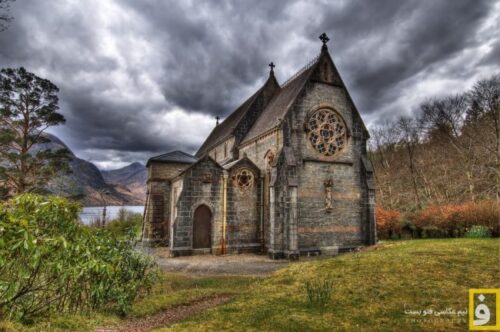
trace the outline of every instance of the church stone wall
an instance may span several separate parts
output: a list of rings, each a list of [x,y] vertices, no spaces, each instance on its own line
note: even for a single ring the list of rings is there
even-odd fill
[[[148,176],[146,206],[145,213],[143,219],[144,224],[143,237],[143,242],[147,245],[153,246],[158,245],[167,245],[169,240],[170,228],[170,209],[171,179],[178,175],[181,171],[187,168],[190,164],[180,163],[162,163],[152,161],[148,167]]]
[[[151,162],[148,168],[148,179],[159,180],[170,180],[176,176],[189,166],[189,164],[183,163],[171,163]]]
[[[211,157],[216,161],[221,164],[225,161],[231,159],[233,155],[232,151],[234,147],[235,140],[234,136],[232,136],[209,151],[208,154]]]
[[[354,112],[344,90],[333,85],[320,83],[309,83],[302,97],[288,115],[285,139],[293,148],[298,161],[297,172],[299,184],[298,189],[298,235],[299,247],[301,251],[318,251],[324,253],[330,252],[334,253],[342,248],[362,245],[365,238],[364,232],[366,220],[364,199],[366,189],[362,182],[360,158],[363,151],[364,140],[360,124],[353,116]],[[322,107],[331,107],[342,116],[350,132],[347,145],[342,152],[331,157],[325,157],[314,149],[307,138],[304,128],[304,123],[311,112]],[[326,208],[326,193],[327,189],[325,184],[326,180],[332,180],[331,192],[332,200],[331,210]]]
[[[170,182],[167,180],[159,181],[155,180],[148,182],[147,187],[148,187],[147,191],[146,206],[144,220],[143,242],[147,245],[155,246],[156,245],[166,245],[168,242],[169,203],[170,197]]]
[[[222,226],[222,195],[223,173],[222,168],[209,158],[205,158],[186,170],[182,175],[183,184],[176,207],[176,211],[177,215],[173,227],[174,228],[171,251],[171,255],[186,255],[195,252],[192,248],[193,228],[193,218],[195,209],[203,204],[209,208],[212,214],[211,238],[212,252],[216,254],[220,247],[221,240],[220,235],[220,230]]]
[[[238,253],[245,252],[260,252],[262,247],[261,218],[262,219],[260,206],[262,190],[262,180],[260,176],[260,171],[252,165],[244,160],[230,170],[228,180],[228,191],[227,232],[228,252]],[[254,175],[251,187],[244,190],[237,185],[237,176],[241,169],[247,169],[252,171]]]
[[[283,135],[281,130],[276,130],[250,143],[246,144],[240,148],[240,156],[246,155],[250,160],[258,166],[260,170],[264,170],[268,169],[268,160],[266,154],[271,150],[275,157],[283,145]]]

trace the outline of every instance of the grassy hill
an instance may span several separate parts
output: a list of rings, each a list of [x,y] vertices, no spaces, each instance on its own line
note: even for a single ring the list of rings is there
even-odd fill
[[[447,240],[421,240],[388,243],[375,250],[343,255],[338,257],[296,264],[277,272],[271,277],[251,285],[247,291],[231,303],[219,307],[163,331],[225,330],[286,331],[458,331],[467,330],[467,317],[447,316],[420,316],[405,314],[405,310],[421,310],[430,309],[441,311],[451,308],[457,311],[468,309],[468,288],[500,288],[500,241],[496,239],[475,240],[469,239],[451,239]],[[331,303],[324,311],[308,306],[304,285],[306,281],[325,277],[329,275],[335,281]]]
[[[49,319],[43,318],[31,325],[0,321],[0,331],[55,331],[93,331],[98,326],[119,327],[138,319],[149,316],[212,296],[233,296],[229,302],[189,318],[168,328],[158,329],[160,331],[376,331],[467,331],[467,316],[421,316],[405,314],[405,312],[430,309],[441,312],[450,308],[456,311],[468,309],[468,288],[500,288],[500,239],[438,239],[388,242],[361,252],[296,262],[266,278],[238,277],[197,277],[174,274],[165,274],[150,293],[136,302],[127,318],[122,318],[112,313],[103,312],[86,315],[66,315]],[[333,290],[330,303],[324,310],[309,306],[304,286],[307,281],[320,280],[328,276],[333,282]]]

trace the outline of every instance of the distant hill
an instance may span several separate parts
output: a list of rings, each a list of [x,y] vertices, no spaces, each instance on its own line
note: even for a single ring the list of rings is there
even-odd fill
[[[107,183],[119,186],[124,186],[130,190],[136,198],[141,198],[144,202],[146,195],[146,188],[147,172],[147,168],[140,163],[136,162],[119,169],[105,171],[101,171],[102,176]]]
[[[73,158],[70,164],[71,174],[61,176],[54,179],[48,184],[47,189],[51,192],[58,195],[69,197],[79,200],[86,206],[94,206],[103,204],[101,197],[100,192],[107,192],[105,199],[107,205],[143,205],[145,198],[145,190],[146,182],[144,176],[143,187],[144,194],[140,189],[140,182],[139,177],[136,183],[130,180],[126,182],[131,184],[131,188],[117,180],[107,183],[104,178],[99,169],[92,163],[79,158],[57,137],[46,133],[46,137],[52,141],[48,143],[38,144],[33,151],[50,149],[55,150],[65,148],[69,150]],[[133,168],[137,167],[136,164]]]

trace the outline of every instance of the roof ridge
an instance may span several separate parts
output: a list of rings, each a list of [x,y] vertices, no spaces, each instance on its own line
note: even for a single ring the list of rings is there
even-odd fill
[[[288,113],[289,108],[295,101],[297,97],[303,89],[305,85],[323,53],[321,52],[284,83],[281,87],[280,91],[276,94],[263,111],[261,115],[262,116],[266,117],[266,112],[270,109],[278,109],[279,117],[280,118]],[[257,129],[260,120],[257,120],[242,140],[240,144],[245,144],[248,142],[252,141],[261,134],[276,127],[277,123],[275,121],[277,115],[276,110],[272,113],[276,113],[271,117],[267,116],[265,119],[266,124],[263,126],[268,128],[266,129],[261,128]]]
[[[197,151],[194,157],[200,157],[211,149],[224,141],[228,137],[234,134],[234,130],[238,127],[248,112],[259,99],[270,87],[270,82],[276,84],[279,88],[279,84],[273,76],[270,76],[262,86],[249,97],[232,112],[219,124],[215,126]]]
[[[304,66],[300,69],[288,79],[281,85],[281,88],[284,88],[296,78],[316,64],[316,63],[319,59],[321,55],[321,53],[320,53],[317,55]]]
[[[195,156],[188,153],[184,151],[180,150],[175,150],[170,153],[175,152],[179,152],[187,156],[191,157],[196,158]]]

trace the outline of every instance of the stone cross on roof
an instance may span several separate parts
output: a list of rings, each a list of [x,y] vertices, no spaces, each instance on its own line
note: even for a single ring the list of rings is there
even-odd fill
[[[327,37],[326,33],[322,33],[319,37],[319,38],[323,43],[323,45],[327,45],[325,44],[330,40],[328,36]]]
[[[220,124],[219,123],[220,118],[217,114],[216,119],[216,126]]]
[[[270,74],[273,74],[274,72],[275,65],[272,61],[269,65],[270,69]]]
[[[330,40],[328,36],[327,37],[326,33],[322,33],[319,37],[319,38],[322,42],[323,43],[322,50],[322,51],[326,51],[327,50],[327,46],[326,43]]]

